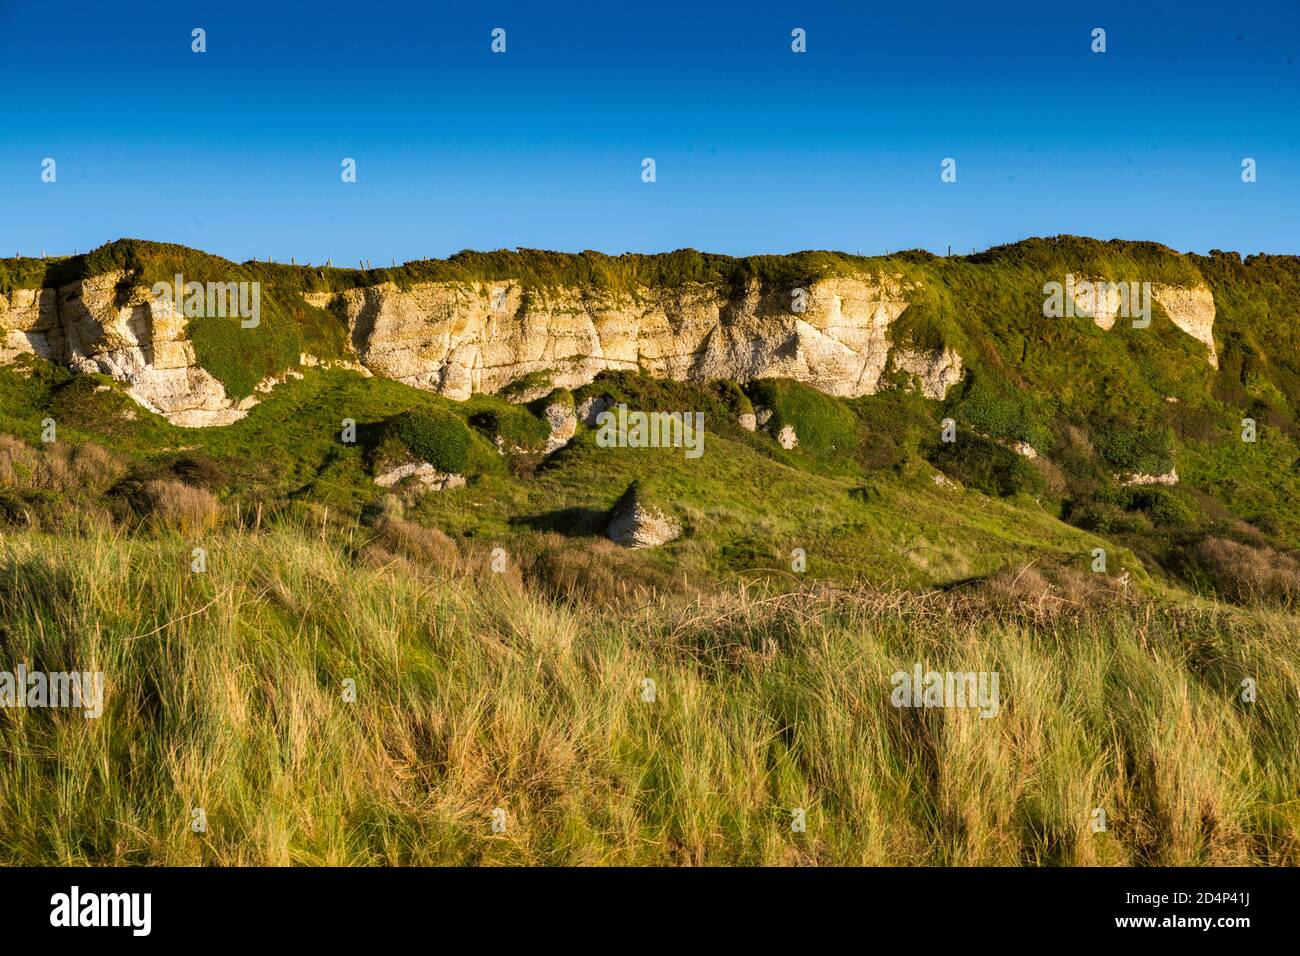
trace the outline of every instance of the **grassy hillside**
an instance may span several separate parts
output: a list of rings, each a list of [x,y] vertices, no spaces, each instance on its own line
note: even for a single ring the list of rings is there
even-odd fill
[[[224,261],[184,248],[125,240],[68,260],[0,260],[0,289],[49,286],[119,269],[136,285],[185,277],[262,282],[260,338],[219,319],[190,323],[197,357],[237,397],[306,353],[348,358],[343,323],[299,294],[384,281],[519,279],[529,288],[574,284],[626,291],[691,282],[782,287],[829,275],[899,274],[912,286],[911,305],[889,332],[895,344],[960,352],[967,374],[940,402],[897,388],[846,401],[789,380],[684,384],[622,372],[521,405],[486,394],[463,403],[340,368],[304,367],[231,426],[182,429],[136,405],[120,383],[27,358],[0,370],[0,652],[31,667],[103,669],[109,681],[104,717],[1,708],[0,862],[233,863],[1300,863],[1297,670],[1300,629],[1300,259],[1182,256],[1161,246],[1058,237],[944,259],[917,252],[872,260],[823,252],[739,260],[685,251],[655,257],[503,251],[367,271]],[[1042,317],[1042,285],[1070,273],[1211,288],[1220,368],[1158,309],[1148,330]],[[583,424],[565,448],[544,457],[548,408],[597,400],[643,410],[703,412],[705,450],[603,447]],[[890,675],[920,662],[925,668],[999,672],[1002,713],[891,707]],[[655,550],[623,550],[602,536],[608,511],[634,481],[683,532]],[[467,482],[440,492],[374,482],[387,468],[424,461]],[[1118,476],[1173,469],[1179,485],[1128,486]],[[540,373],[505,391],[518,397],[550,388]],[[211,826],[204,836],[189,831],[190,809],[203,806]],[[807,809],[808,833],[790,832],[791,808]],[[493,808],[507,809],[507,833],[491,833]],[[1105,809],[1109,830],[1089,830],[1093,809]],[[1240,439],[1245,417],[1258,422],[1257,442]],[[787,450],[776,437],[789,425],[800,442]]]

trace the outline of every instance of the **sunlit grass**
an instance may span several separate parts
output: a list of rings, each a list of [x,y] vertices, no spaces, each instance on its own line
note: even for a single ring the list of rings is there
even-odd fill
[[[493,574],[487,552],[440,543],[412,562],[412,544],[385,530],[302,524],[208,533],[201,542],[174,537],[5,535],[0,541],[0,644],[5,668],[103,670],[108,688],[100,720],[64,711],[0,710],[0,860],[9,864],[450,864],[483,863],[606,864],[1116,864],[1297,863],[1300,830],[1296,620],[1284,614],[1101,599],[1082,603],[973,589],[964,596],[813,586],[785,595],[754,584],[687,599],[641,592],[617,603],[574,582],[563,602],[516,568]],[[1002,708],[988,720],[973,710],[893,708],[890,675],[920,662],[928,670],[999,671]],[[190,572],[195,543],[207,548],[207,573]],[[1259,688],[1255,703],[1241,701],[1241,681],[1250,676]],[[791,811],[806,809],[807,832],[792,832]],[[204,808],[207,832],[191,831],[192,809]],[[506,809],[506,832],[493,834],[491,812]],[[1096,808],[1106,812],[1106,832],[1090,830]],[[344,680],[356,681],[356,702],[343,701]],[[654,702],[643,701],[645,678],[654,681]]]

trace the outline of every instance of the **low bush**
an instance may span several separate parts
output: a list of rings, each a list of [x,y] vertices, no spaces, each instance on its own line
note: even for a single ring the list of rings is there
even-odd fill
[[[459,557],[459,550],[454,540],[437,528],[424,526],[390,513],[377,519],[372,526],[376,537],[366,545],[366,556],[376,563],[387,563],[394,555],[425,568],[448,570],[456,568]]]
[[[1129,512],[1141,512],[1148,515],[1154,525],[1166,527],[1190,526],[1200,521],[1202,514],[1194,501],[1188,496],[1168,487],[1160,486],[1140,486],[1124,490],[1123,505]]]
[[[1077,527],[1099,534],[1116,534],[1139,533],[1150,531],[1152,527],[1151,519],[1141,511],[1131,512],[1114,502],[1099,497],[1070,501],[1065,509],[1065,518]]]
[[[935,443],[928,458],[934,466],[969,487],[974,487],[988,494],[1006,497],[1021,493],[1035,496],[1041,494],[1047,487],[1047,477],[1027,459],[989,439],[971,433],[959,433],[957,441]]]
[[[754,413],[754,408],[750,399],[738,383],[729,379],[718,379],[710,382],[709,387],[727,407],[734,417]]]
[[[80,497],[97,496],[110,487],[126,473],[125,465],[114,455],[95,443],[72,444],[59,441],[36,449],[9,435],[0,435],[0,487],[31,489],[71,494]]]
[[[432,465],[441,472],[449,474],[465,474],[469,453],[470,435],[463,421],[455,415],[444,412],[414,410],[399,415],[387,421],[381,431],[381,457],[392,457],[392,440],[399,442],[411,455]]]
[[[1050,443],[1050,434],[1038,409],[1021,394],[1014,391],[1007,384],[996,384],[988,375],[976,375],[966,384],[952,416],[981,434],[1007,441],[1024,441],[1043,452]]]
[[[491,439],[501,438],[507,451],[517,448],[526,451],[535,451],[543,448],[550,433],[549,424],[526,407],[518,406],[508,406],[500,408],[491,408],[474,413],[469,422]]]
[[[1098,455],[1108,464],[1121,473],[1158,475],[1167,473],[1173,468],[1172,445],[1172,433],[1168,426],[1150,421],[1110,416],[1097,424],[1092,430],[1091,441]]]

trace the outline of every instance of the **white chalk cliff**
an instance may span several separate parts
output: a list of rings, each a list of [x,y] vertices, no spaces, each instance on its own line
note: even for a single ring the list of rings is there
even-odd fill
[[[555,384],[571,388],[585,384],[604,369],[628,369],[680,380],[727,378],[739,381],[776,376],[794,378],[837,396],[858,396],[875,392],[892,350],[887,328],[907,307],[906,286],[891,277],[877,283],[839,277],[812,284],[801,312],[794,312],[789,291],[762,292],[755,281],[736,299],[711,286],[639,290],[635,296],[566,288],[535,292],[526,299],[518,283],[422,283],[404,291],[392,283],[328,294],[307,294],[311,305],[334,308],[346,318],[353,348],[372,372],[458,399],[496,390],[532,371],[550,371]],[[916,372],[926,394],[937,399],[960,374],[960,358],[951,351],[936,355],[898,351],[894,364]]]
[[[186,318],[152,298],[149,288],[134,286],[118,289],[123,273],[107,273],[53,289],[15,290],[0,298],[0,363],[10,363],[23,354],[33,354],[82,372],[99,372],[128,384],[127,393],[141,405],[181,426],[224,425],[243,417],[256,400],[252,395],[240,402],[230,402],[221,383],[197,363],[192,345],[185,337]]]
[[[1216,314],[1212,291],[1206,286],[1177,286],[1153,283],[1151,287],[1151,297],[1165,312],[1175,326],[1207,347],[1209,364],[1218,369],[1218,357],[1213,335],[1213,325]],[[1114,286],[1098,289],[1096,285],[1107,281],[1099,277],[1085,277],[1092,287],[1087,293],[1076,294],[1075,307],[1078,314],[1091,315],[1096,325],[1109,332],[1122,312],[1120,292]]]
[[[912,286],[896,276],[830,278],[810,284],[797,312],[789,289],[762,289],[756,280],[736,295],[712,285],[636,289],[635,294],[615,294],[591,288],[563,287],[525,293],[520,283],[420,283],[404,290],[391,283],[303,296],[310,304],[331,309],[345,321],[355,361],[342,364],[461,400],[477,392],[493,392],[531,372],[547,371],[556,386],[578,388],[606,369],[627,369],[679,380],[792,378],[839,397],[874,394],[888,373],[899,373],[928,398],[941,398],[963,375],[962,357],[949,347],[931,352],[894,347],[889,326],[907,309]],[[186,319],[152,297],[149,288],[125,284],[123,273],[109,273],[50,289],[0,293],[0,364],[31,353],[81,371],[99,371],[126,384],[128,394],[145,407],[182,426],[225,425],[242,417],[275,382],[263,382],[252,396],[232,402],[219,381],[199,365],[186,334]],[[1155,286],[1152,294],[1177,326],[1207,345],[1211,363],[1217,363],[1213,340],[1214,303],[1208,289]]]

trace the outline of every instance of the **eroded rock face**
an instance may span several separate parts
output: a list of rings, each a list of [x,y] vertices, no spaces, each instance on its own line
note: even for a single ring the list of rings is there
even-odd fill
[[[945,397],[948,387],[961,381],[963,373],[963,365],[960,355],[949,347],[926,352],[901,349],[893,351],[892,360],[894,368],[912,375],[919,386],[921,394],[928,398],[941,400]]]
[[[0,363],[8,364],[25,354],[53,358],[47,334],[57,323],[55,305],[55,289],[17,289],[0,296],[0,359]]]
[[[1206,345],[1210,364],[1217,369],[1219,364],[1213,335],[1213,324],[1216,314],[1213,295],[1210,289],[1204,286],[1187,287],[1153,284],[1152,295],[1168,315],[1173,324],[1181,330]]]
[[[23,353],[34,354],[82,372],[100,372],[128,384],[127,394],[148,409],[162,415],[174,424],[190,427],[228,424],[244,417],[257,400],[251,396],[238,403],[229,400],[221,383],[197,364],[192,346],[185,336],[186,318],[154,300],[146,287],[131,287],[119,292],[117,287],[125,275],[119,272],[97,276],[56,289],[18,290],[0,298],[0,331],[4,336],[0,351],[0,362],[10,362]]]
[[[888,329],[907,307],[911,286],[895,275],[876,278],[831,278],[811,284],[796,313],[788,289],[763,289],[754,281],[738,297],[712,286],[638,290],[635,295],[565,287],[525,293],[520,283],[422,283],[405,290],[390,284],[303,296],[312,305],[334,308],[346,321],[356,360],[331,364],[390,378],[459,399],[499,389],[531,372],[548,371],[554,385],[575,389],[606,369],[629,369],[678,380],[792,378],[836,396],[851,397],[876,393],[887,369],[907,373],[926,397],[939,400],[963,375],[962,357],[950,348],[926,352],[891,347]],[[0,295],[0,364],[29,353],[84,371],[98,371],[127,383],[129,396],[180,426],[224,425],[240,419],[279,378],[263,382],[253,396],[232,402],[220,382],[198,364],[186,333],[186,319],[154,300],[146,287],[119,287],[123,273],[110,273],[54,289],[13,291]],[[1177,327],[1206,345],[1211,364],[1218,365],[1213,336],[1214,302],[1209,288],[1154,285],[1151,293]],[[1104,300],[1094,320],[1103,327],[1113,326],[1116,303]],[[591,427],[600,409],[590,401],[575,411]],[[764,410],[758,409],[753,424],[764,427]],[[325,364],[303,355],[301,365]]]
[[[392,283],[337,293],[356,353],[372,372],[458,399],[496,390],[533,371],[549,371],[555,385],[572,388],[588,383],[604,369],[630,369],[679,380],[698,381],[724,377],[737,381],[776,376],[794,378],[834,395],[857,396],[875,392],[890,353],[888,326],[907,308],[907,286],[895,277],[872,282],[841,277],[812,284],[800,313],[794,313],[788,289],[763,292],[755,281],[737,300],[710,286],[638,290],[637,297],[573,289],[534,290],[526,299],[518,283],[423,283],[404,291]],[[313,305],[331,307],[333,296],[317,294],[308,298]]]

